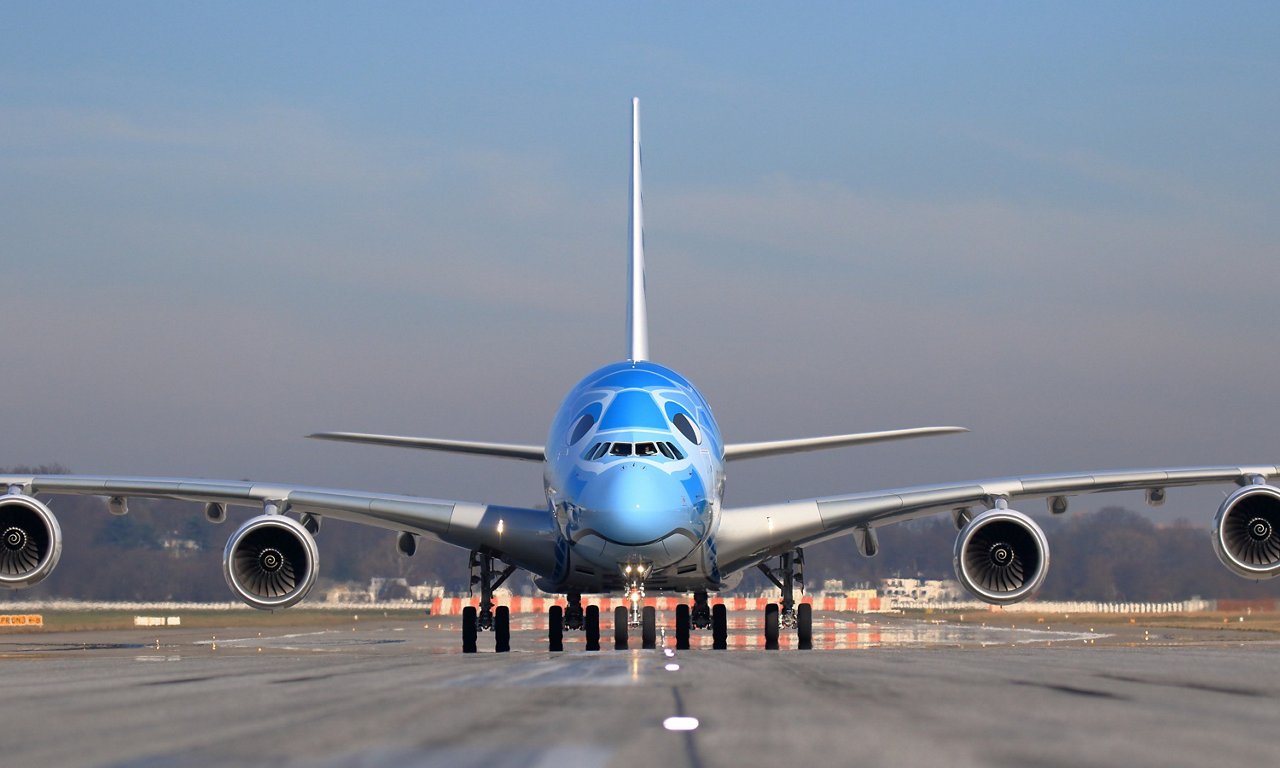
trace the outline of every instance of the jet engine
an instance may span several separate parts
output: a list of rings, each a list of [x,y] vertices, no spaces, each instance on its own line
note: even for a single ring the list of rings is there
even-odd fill
[[[1280,575],[1280,489],[1266,485],[1250,485],[1237,490],[1225,499],[1215,516],[1213,532],[1214,549],[1221,562],[1232,571],[1240,576],[1259,580]]]
[[[32,586],[46,578],[54,569],[61,555],[62,539],[58,522],[47,506],[32,497],[16,494],[0,496],[0,586],[13,589]]]
[[[228,539],[223,560],[225,578],[232,592],[250,606],[265,610],[288,608],[305,597],[315,582],[318,563],[318,551],[314,539],[301,523],[283,515],[260,515],[247,521]]]
[[[1024,514],[1010,509],[1001,508],[985,511],[966,524],[958,535],[954,551],[954,567],[958,580],[975,597],[991,604],[1009,604],[1023,600],[1039,589],[1047,574],[1049,562],[1049,551],[1046,537],[1038,525]]]

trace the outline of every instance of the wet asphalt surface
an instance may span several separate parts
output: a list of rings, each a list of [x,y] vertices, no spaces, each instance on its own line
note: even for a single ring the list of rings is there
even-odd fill
[[[0,708],[0,748],[5,765],[24,766],[553,766],[934,765],[1028,766],[1277,764],[1274,730],[1280,719],[1280,643],[1233,633],[1090,632],[1084,627],[1011,629],[849,616],[817,616],[815,651],[762,651],[754,621],[735,621],[729,651],[694,649],[612,650],[606,627],[604,652],[585,652],[580,636],[569,637],[565,654],[547,653],[544,627],[535,619],[514,622],[510,654],[493,654],[491,636],[481,636],[481,654],[462,655],[453,620],[354,621],[348,626],[205,630],[184,628],[0,635],[4,696]]]

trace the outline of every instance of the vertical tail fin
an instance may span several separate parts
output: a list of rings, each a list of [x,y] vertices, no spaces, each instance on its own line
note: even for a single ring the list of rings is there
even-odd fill
[[[648,360],[647,304],[646,306],[643,237],[639,99],[633,97],[632,132],[632,152],[630,198],[629,248],[630,254],[628,280],[629,285],[628,308],[628,359],[634,361]]]

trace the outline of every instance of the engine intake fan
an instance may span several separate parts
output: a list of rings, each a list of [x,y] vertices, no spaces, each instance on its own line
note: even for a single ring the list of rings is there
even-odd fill
[[[1222,563],[1235,573],[1246,578],[1259,579],[1270,578],[1280,574],[1280,489],[1267,485],[1250,485],[1235,491],[1221,504],[1214,521],[1213,542],[1216,554]]]
[[[22,495],[12,494],[0,497],[0,586],[13,589],[29,587],[45,579],[54,569],[61,555],[62,541],[59,524],[49,508],[34,498]]]
[[[282,515],[262,515],[249,520],[229,538],[224,554],[224,574],[231,590],[248,605],[265,610],[287,608],[302,600],[313,586],[317,575],[318,552],[314,539],[301,523]]]
[[[1027,598],[1037,591],[1046,577],[1049,563],[1048,541],[1038,525],[1023,513],[1008,509],[992,509],[974,517],[961,531],[957,538],[954,553],[954,565],[957,578],[969,592],[979,599],[992,604],[1011,604]]]

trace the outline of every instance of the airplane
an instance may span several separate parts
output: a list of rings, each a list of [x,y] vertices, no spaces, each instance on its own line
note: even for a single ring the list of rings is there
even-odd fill
[[[1163,504],[1168,488],[1235,483],[1214,517],[1211,543],[1222,564],[1242,577],[1259,580],[1280,575],[1280,466],[1262,465],[1115,470],[1012,477],[871,491],[741,507],[723,507],[727,463],[751,458],[964,432],[959,426],[925,427],[754,443],[726,443],[709,405],[689,379],[650,359],[646,303],[638,99],[633,99],[626,358],[589,373],[569,391],[551,423],[545,446],[338,432],[315,433],[312,438],[542,462],[546,505],[532,508],[247,481],[107,476],[0,474],[0,586],[31,587],[51,574],[62,552],[61,528],[42,496],[64,494],[101,495],[113,514],[127,514],[129,498],[160,498],[200,503],[209,522],[225,522],[229,505],[259,509],[229,537],[223,555],[223,574],[232,593],[253,608],[284,609],[306,598],[319,572],[316,536],[325,517],[393,530],[400,553],[413,555],[422,536],[468,549],[479,602],[462,613],[462,651],[476,653],[478,632],[493,632],[496,652],[510,650],[510,611],[494,604],[493,593],[519,568],[532,574],[537,588],[565,598],[548,610],[548,649],[562,652],[566,630],[584,632],[587,650],[600,650],[600,609],[582,604],[584,594],[622,593],[626,604],[615,609],[614,647],[626,647],[628,629],[639,626],[644,648],[656,647],[656,611],[642,600],[651,591],[692,597],[675,610],[675,645],[688,649],[692,630],[711,630],[713,649],[727,648],[727,612],[723,602],[711,606],[710,595],[735,587],[747,569],[758,568],[781,590],[781,600],[764,609],[765,648],[777,649],[782,629],[795,630],[798,648],[812,648],[812,606],[795,601],[796,584],[803,585],[804,547],[852,534],[864,556],[877,554],[879,527],[937,514],[950,514],[958,530],[952,557],[957,579],[974,598],[999,606],[1031,598],[1045,581],[1050,559],[1048,541],[1040,526],[1010,503],[1043,498],[1052,514],[1066,513],[1071,495],[1142,489],[1149,504]]]

